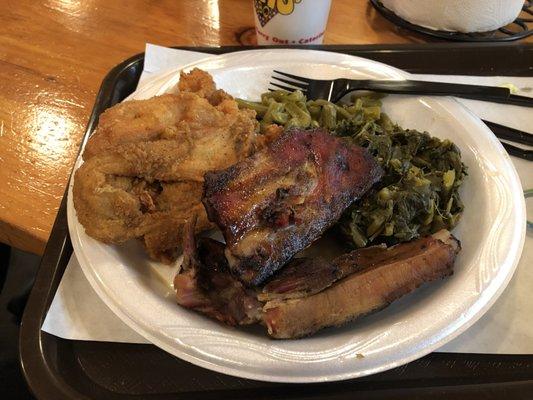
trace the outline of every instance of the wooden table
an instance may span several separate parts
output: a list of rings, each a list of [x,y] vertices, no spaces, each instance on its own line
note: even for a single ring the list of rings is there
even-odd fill
[[[169,46],[176,45],[203,46],[235,45],[251,40],[253,18],[251,0],[142,0],[48,0],[41,2],[30,0],[4,0],[0,20],[0,133],[0,241],[21,249],[39,254],[43,252],[75,158],[100,82],[110,68],[129,56],[143,51],[146,42]],[[325,41],[329,44],[411,43],[427,41],[424,37],[399,29],[379,15],[366,0],[333,0]]]

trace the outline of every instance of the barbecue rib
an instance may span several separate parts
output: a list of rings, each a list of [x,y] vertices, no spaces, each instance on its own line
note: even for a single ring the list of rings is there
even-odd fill
[[[209,220],[216,223],[222,230],[227,244],[225,254],[232,272],[248,285],[258,285],[280,268],[296,253],[309,245],[337,220],[348,206],[368,190],[382,175],[382,170],[370,154],[364,149],[320,130],[309,131],[294,129],[286,132],[269,146],[246,159],[224,170],[206,173],[205,177],[203,201]]]
[[[255,291],[247,288],[237,279],[230,275],[224,255],[224,244],[208,238],[200,238],[197,245],[194,236],[196,220],[194,216],[185,226],[185,234],[183,242],[183,255],[182,270],[176,276],[174,280],[174,287],[176,291],[177,301],[181,306],[192,309],[231,326],[252,324],[260,321],[262,305],[257,299]]]
[[[349,321],[384,308],[402,296],[412,291],[424,283],[448,276],[452,274],[455,257],[460,248],[459,242],[447,231],[441,231],[436,234],[410,242],[399,244],[388,249],[378,246],[360,249],[339,257],[332,262],[340,268],[350,267],[358,269],[358,271],[338,281],[324,290],[312,296],[295,299],[281,300],[273,300],[264,306],[263,321],[267,327],[269,335],[277,339],[297,338],[312,334],[325,327],[341,325]]]
[[[174,284],[179,304],[231,325],[242,325],[260,322],[266,326],[271,337],[280,339],[297,338],[310,335],[325,327],[341,325],[349,321],[381,309],[423,284],[452,274],[455,257],[460,249],[460,243],[447,231],[443,230],[433,235],[391,247],[377,246],[357,250],[339,257],[330,262],[322,259],[295,259],[276,275],[262,290],[245,288],[241,282],[230,274],[223,252],[223,244],[209,239],[200,239],[198,249],[189,228],[189,238],[184,240],[184,259],[183,270],[176,276]]]

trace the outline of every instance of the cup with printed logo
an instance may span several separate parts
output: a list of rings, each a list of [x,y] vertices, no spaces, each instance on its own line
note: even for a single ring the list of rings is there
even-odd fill
[[[298,45],[321,44],[323,40],[325,32],[331,4],[331,0],[253,0],[253,5],[257,39],[259,45]]]

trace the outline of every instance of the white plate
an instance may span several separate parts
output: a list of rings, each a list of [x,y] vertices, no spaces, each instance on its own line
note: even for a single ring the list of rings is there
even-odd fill
[[[338,329],[327,329],[312,337],[298,340],[278,341],[269,339],[261,328],[233,329],[182,308],[175,303],[170,285],[171,271],[169,267],[150,262],[136,243],[120,247],[105,245],[87,236],[76,218],[69,187],[68,212],[70,234],[76,255],[89,282],[103,300],[124,322],[157,346],[189,362],[223,373],[247,378],[281,382],[314,382],[340,380],[367,375],[399,366],[433,351],[465,330],[486,312],[503,290],[512,276],[520,255],[525,235],[525,209],[521,186],[516,172],[505,150],[481,121],[453,99],[409,96],[389,96],[383,105],[393,120],[406,127],[429,131],[436,136],[453,140],[462,151],[464,161],[470,170],[461,193],[466,207],[462,220],[454,233],[462,240],[463,249],[456,262],[455,273],[451,278],[424,286],[383,311],[356,321]],[[210,71],[219,87],[236,96],[255,99],[266,90],[271,72],[276,69],[316,78],[332,78],[337,77],[403,79],[409,74],[377,62],[341,54],[303,50],[262,50],[227,54],[191,65]],[[132,98],[145,98],[171,90],[179,78],[179,70],[150,81],[149,85],[133,94]]]

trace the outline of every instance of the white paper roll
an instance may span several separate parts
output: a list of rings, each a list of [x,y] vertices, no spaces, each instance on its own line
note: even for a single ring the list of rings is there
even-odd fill
[[[522,8],[525,0],[381,0],[384,6],[402,18],[414,24],[437,30],[465,32],[482,32],[494,30],[506,25],[515,20]]]

